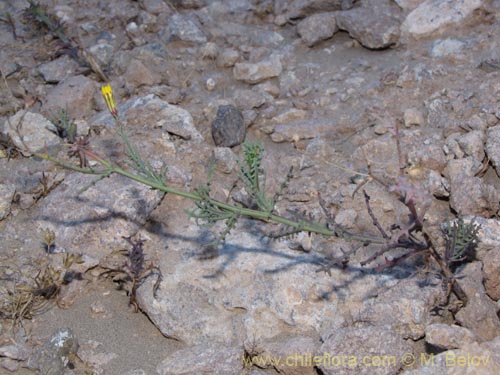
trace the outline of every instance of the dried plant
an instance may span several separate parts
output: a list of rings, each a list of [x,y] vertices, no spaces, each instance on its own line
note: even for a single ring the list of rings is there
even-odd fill
[[[4,286],[0,287],[0,317],[12,320],[13,326],[25,319],[30,319],[34,316],[43,313],[49,309],[55,304],[61,307],[61,305],[58,297],[62,287],[70,283],[74,280],[82,280],[84,275],[70,268],[73,264],[82,262],[81,255],[68,254],[64,254],[63,267],[54,267],[47,259],[43,259],[38,262],[35,268],[36,276],[26,275],[25,270],[12,263],[8,265],[9,273],[12,274],[10,286]],[[28,267],[31,271],[33,267]]]
[[[129,303],[133,306],[135,311],[139,311],[139,306],[136,299],[137,290],[148,277],[153,276],[158,277],[153,288],[153,295],[155,298],[161,282],[163,278],[160,268],[151,261],[147,266],[145,263],[145,258],[143,246],[145,241],[139,238],[134,240],[132,237],[122,237],[131,245],[130,249],[125,251],[126,260],[117,263],[109,263],[107,258],[101,262],[101,266],[105,271],[100,275],[111,275],[113,281],[117,282],[124,286],[129,296]],[[112,254],[117,253],[122,254],[124,251],[119,251]]]
[[[56,237],[55,232],[47,228],[43,230],[42,248],[47,254],[51,254],[54,253],[56,249],[56,245],[55,243]]]
[[[39,180],[39,185],[29,192],[33,197],[33,203],[30,207],[34,205],[43,198],[47,196],[58,186],[62,183],[63,179],[57,179],[57,176],[52,177],[44,172],[43,171],[42,176]]]

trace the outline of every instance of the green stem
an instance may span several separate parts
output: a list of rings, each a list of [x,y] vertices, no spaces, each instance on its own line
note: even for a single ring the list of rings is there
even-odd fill
[[[382,239],[375,237],[367,236],[363,236],[351,233],[339,227],[331,229],[319,223],[304,221],[294,221],[271,213],[232,205],[209,198],[208,203],[215,206],[233,213],[239,216],[244,216],[269,222],[279,223],[301,231],[310,232],[327,236],[337,236],[347,239],[381,244],[385,243]],[[108,176],[114,173],[118,174],[160,191],[176,195],[196,201],[201,201],[205,199],[198,194],[174,188],[163,183],[152,181],[144,177],[125,170],[95,155],[91,155],[105,168],[100,170],[88,169],[79,167],[62,162],[46,154],[36,154],[40,158],[51,161],[67,169],[73,170],[77,172],[87,174]]]

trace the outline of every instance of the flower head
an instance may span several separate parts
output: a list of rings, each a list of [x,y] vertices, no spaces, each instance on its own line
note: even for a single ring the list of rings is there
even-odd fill
[[[109,111],[115,119],[118,119],[118,113],[116,105],[113,96],[113,92],[110,84],[105,84],[107,85],[102,86],[101,91]]]

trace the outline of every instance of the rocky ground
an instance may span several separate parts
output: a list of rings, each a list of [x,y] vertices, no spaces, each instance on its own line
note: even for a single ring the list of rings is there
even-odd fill
[[[499,374],[500,365],[500,0],[183,0],[39,1],[12,0],[0,2],[0,317],[0,373],[12,374],[406,374]],[[403,248],[364,263],[379,250],[376,246],[308,233],[270,240],[277,228],[243,217],[218,248],[207,254],[206,245],[225,227],[205,228],[187,215],[195,203],[170,193],[166,195],[117,175],[102,179],[65,169],[34,154],[45,152],[78,167],[79,158],[67,156],[79,136],[86,136],[92,151],[125,167],[127,157],[115,123],[99,90],[107,82],[112,85],[121,121],[132,143],[157,171],[165,168],[169,185],[192,192],[206,181],[210,160],[216,161],[210,192],[217,200],[243,203],[249,200],[237,175],[245,139],[263,145],[268,194],[275,194],[293,166],[288,183],[273,212],[293,220],[326,221],[355,233],[380,236],[367,209],[363,189],[369,194],[372,213],[386,233],[402,233],[413,201],[418,202],[427,236],[432,236],[438,252],[445,256],[447,221],[460,218],[480,225],[474,257],[460,260],[447,277],[425,251],[394,264]],[[139,249],[145,252],[144,268],[153,274],[138,280],[135,303],[129,305],[131,283],[124,283],[126,257],[119,251]],[[465,305],[447,289],[455,278],[469,299]],[[402,189],[407,193],[403,203],[397,198]],[[158,269],[163,277],[157,289]]]

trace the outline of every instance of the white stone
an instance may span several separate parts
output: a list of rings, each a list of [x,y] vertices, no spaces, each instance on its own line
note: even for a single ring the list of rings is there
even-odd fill
[[[216,81],[212,78],[208,78],[206,81],[205,85],[207,90],[209,91],[213,91],[215,89],[216,85]]]
[[[483,4],[483,0],[426,0],[411,12],[402,24],[401,29],[403,34],[408,34],[416,38],[427,36],[446,27],[446,26],[460,22],[470,15],[474,10],[478,8]]]

